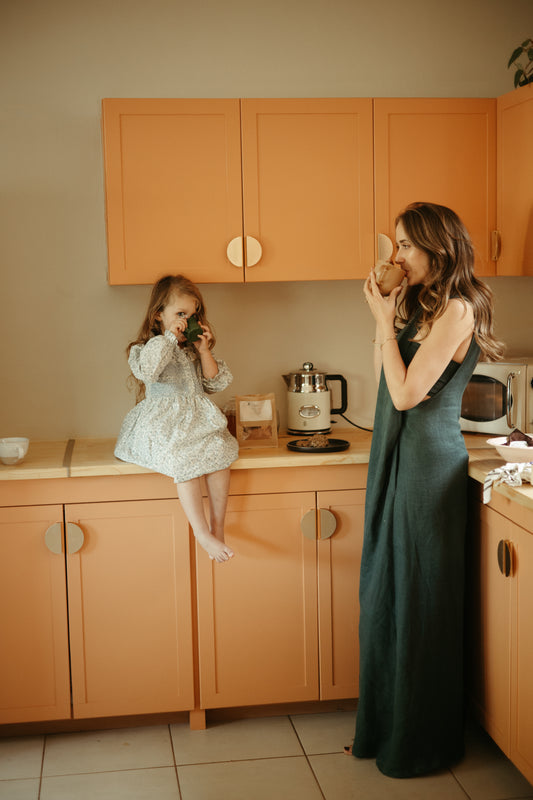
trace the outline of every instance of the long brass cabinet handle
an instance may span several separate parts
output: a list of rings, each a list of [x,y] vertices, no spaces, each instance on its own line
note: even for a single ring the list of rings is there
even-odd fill
[[[491,257],[494,262],[500,259],[501,253],[501,233],[497,230],[493,230],[491,233]]]
[[[516,427],[515,423],[512,419],[513,404],[512,400],[513,396],[512,392],[513,384],[513,380],[521,373],[511,372],[507,375],[506,398],[506,422],[509,428],[513,428]]]
[[[66,536],[67,540],[67,554],[74,554],[81,550],[84,543],[84,533],[80,526],[74,523],[68,522],[67,525],[67,532]]]
[[[59,555],[63,553],[62,544],[62,522],[56,522],[47,529],[44,535],[45,544],[49,551],[55,554]]]
[[[498,544],[497,555],[499,568],[501,572],[505,577],[509,577],[511,575],[513,566],[513,559],[512,542],[508,540],[501,540]]]

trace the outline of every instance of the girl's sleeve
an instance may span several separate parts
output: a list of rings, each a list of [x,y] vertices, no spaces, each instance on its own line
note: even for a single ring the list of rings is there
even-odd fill
[[[145,383],[149,383],[157,381],[162,372],[172,359],[176,351],[177,340],[173,333],[166,330],[164,335],[159,335],[152,338],[143,345],[134,345],[131,349],[128,361],[131,371],[135,377]]]
[[[207,393],[212,393],[222,391],[230,385],[233,380],[233,376],[228,366],[223,360],[215,358],[218,368],[218,374],[213,378],[209,379],[202,377],[203,385]]]

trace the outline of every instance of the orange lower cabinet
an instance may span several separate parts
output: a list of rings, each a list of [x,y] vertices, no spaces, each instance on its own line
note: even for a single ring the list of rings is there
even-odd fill
[[[513,610],[511,704],[511,744],[510,757],[513,762],[532,784],[533,782],[533,643],[532,631],[533,609],[533,533],[527,531],[515,524],[511,524],[511,538],[513,543],[515,563],[515,576],[512,605]]]
[[[0,671],[0,724],[70,718],[70,690],[65,565],[63,543],[63,509],[61,505],[48,506],[0,508],[0,637],[1,646]]]
[[[331,516],[319,514],[318,567],[319,646],[320,660],[320,698],[325,700],[357,697],[359,664],[358,631],[359,609],[359,577],[363,538],[364,508],[365,490],[318,492],[318,508]]]
[[[189,530],[187,521],[177,500],[148,500],[142,501],[95,503],[66,506],[66,526],[73,707],[74,717],[99,717],[187,710],[194,708],[194,692]]]
[[[197,561],[200,685],[201,707],[208,708],[315,700],[319,697],[318,662],[316,540],[305,538],[300,527],[301,518],[315,506],[315,492],[235,496],[229,498],[226,526],[226,540],[237,553],[232,560],[223,564],[214,563],[201,548],[197,548]]]
[[[475,576],[466,599],[472,624],[469,638],[471,657],[470,693],[483,725],[494,740],[529,781],[533,782],[533,718],[531,712],[533,705],[533,640],[531,634],[531,621],[533,617],[533,530],[526,529],[492,508],[481,504],[474,510],[480,521],[479,529],[473,531],[470,568]]]
[[[509,539],[509,521],[487,506],[479,505],[475,513],[479,515],[479,525],[472,530],[472,553],[468,573],[472,582],[467,599],[467,611],[471,624],[469,661],[471,665],[469,680],[469,690],[475,707],[485,729],[504,752],[508,753],[510,745],[510,704],[511,618],[511,594],[512,580],[501,572],[498,561],[498,543]]]

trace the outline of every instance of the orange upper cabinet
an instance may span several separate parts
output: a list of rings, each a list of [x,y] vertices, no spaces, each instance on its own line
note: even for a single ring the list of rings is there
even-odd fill
[[[496,101],[492,99],[374,99],[374,139],[376,218],[376,233],[386,233],[394,241],[394,219],[398,212],[412,201],[430,201],[449,206],[463,219],[471,235],[476,250],[476,272],[481,275],[492,275],[497,272],[492,250],[493,232],[496,227]]]
[[[103,99],[103,126],[109,278],[110,284],[150,284],[166,274],[182,272],[199,282],[243,281],[243,270],[232,265],[225,254],[228,243],[242,233],[240,122],[239,101],[234,99]]]
[[[533,85],[529,84],[498,98],[498,228],[501,238],[501,253],[498,263],[498,275],[533,275]]]
[[[246,281],[316,280],[366,277],[374,259],[373,210],[372,99],[264,99],[242,100],[243,196],[245,242],[248,246]]]
[[[166,99],[103,99],[103,125],[109,276],[110,284],[147,284],[168,273],[183,272],[199,283],[224,282],[337,279],[366,276],[374,254],[373,233],[372,100],[364,99],[206,100]]]

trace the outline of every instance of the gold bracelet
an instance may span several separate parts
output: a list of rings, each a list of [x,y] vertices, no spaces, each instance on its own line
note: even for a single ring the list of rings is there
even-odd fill
[[[391,341],[396,341],[396,336],[388,336],[384,341],[379,344],[381,350],[386,342]]]

